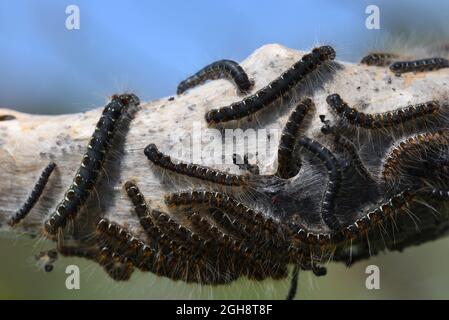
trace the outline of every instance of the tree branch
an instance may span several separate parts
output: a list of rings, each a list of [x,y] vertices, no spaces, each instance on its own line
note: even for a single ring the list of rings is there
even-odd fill
[[[102,109],[98,108],[89,112],[55,116],[28,115],[7,109],[0,109],[0,151],[0,217],[1,229],[14,233],[41,234],[43,221],[53,210],[72,181]],[[154,207],[164,208],[162,195],[176,189],[191,188],[193,182],[183,178],[170,177],[165,179],[149,165],[143,151],[149,143],[155,143],[161,151],[181,160],[192,161],[187,155],[179,152],[181,146],[187,147],[191,142],[191,138],[196,135],[198,126],[202,126],[203,141],[200,146],[207,149],[209,137],[216,135],[215,131],[208,131],[204,118],[206,111],[241,99],[232,83],[226,80],[216,80],[193,89],[173,99],[165,98],[142,104],[127,130],[122,131],[124,138],[120,148],[115,149],[108,161],[104,176],[87,209],[89,215],[106,216],[111,220],[129,227],[136,232],[141,232],[136,216],[131,212],[131,205],[123,189],[124,181],[134,179]],[[322,124],[317,116],[324,113],[327,119],[333,119],[326,102],[326,97],[332,93],[341,93],[351,106],[357,103],[364,112],[380,112],[394,109],[399,106],[430,100],[447,100],[448,69],[427,73],[407,74],[397,77],[386,68],[341,62],[332,64],[328,69],[318,73],[310,80],[295,91],[297,97],[306,95],[312,98],[316,107],[315,114],[306,133],[309,137],[326,142],[329,138],[321,134]],[[255,90],[259,89],[278,76],[300,58],[303,53],[275,45],[266,45],[256,51],[241,64],[255,82]],[[6,222],[24,202],[43,169],[51,160],[58,164],[40,200],[23,222],[13,229]],[[286,102],[282,107],[272,108],[252,117],[253,122],[241,121],[238,125],[243,128],[259,128],[282,129],[291,108]],[[259,165],[264,174],[275,173],[276,150],[272,149],[270,153],[259,157]],[[216,168],[238,173],[238,167],[233,165],[215,165]],[[206,157],[202,162],[209,164]]]

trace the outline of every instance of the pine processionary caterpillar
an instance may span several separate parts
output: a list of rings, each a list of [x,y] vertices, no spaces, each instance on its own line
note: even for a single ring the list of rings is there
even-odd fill
[[[232,80],[241,92],[247,92],[251,88],[253,84],[244,70],[237,62],[230,60],[223,59],[212,63],[208,65],[190,77],[183,81],[178,85],[177,92],[178,95],[183,93],[188,90],[196,86],[204,83],[209,80],[213,80],[221,78],[226,78]]]
[[[301,60],[296,63],[286,71],[279,77],[271,82],[265,87],[261,89],[254,94],[247,97],[242,100],[221,108],[212,110],[206,113],[205,118],[208,123],[217,123],[240,119],[264,108],[269,105],[288,92],[294,86],[303,80],[323,63],[335,58],[335,50],[329,46],[324,46],[313,49],[311,53],[303,56]]]
[[[413,170],[414,176],[416,176],[417,170],[415,167],[420,155],[429,153],[431,149],[438,150],[443,146],[449,146],[449,131],[445,130],[435,132],[419,134],[408,138],[400,142],[397,146],[393,148],[385,159],[381,175],[385,183],[390,186],[395,185],[400,176],[404,178],[404,174],[408,169]]]
[[[225,194],[219,192],[201,191],[192,191],[190,192],[183,192],[166,195],[165,200],[166,204],[170,206],[175,206],[195,204],[207,204],[211,206],[222,210],[233,219],[236,219],[241,224],[257,233],[265,231],[273,238],[279,230],[279,226],[277,222],[270,218],[265,218],[262,214],[247,207],[233,198]]]
[[[340,165],[332,152],[320,144],[316,141],[302,135],[298,140],[298,144],[306,149],[318,158],[323,163],[327,170],[329,176],[328,181],[321,204],[321,215],[323,220],[331,230],[337,230],[340,228],[340,224],[337,219],[334,212],[335,202],[335,198],[340,188],[342,178]]]
[[[12,216],[8,222],[10,226],[14,226],[24,219],[38,201],[46,185],[51,174],[56,166],[56,163],[50,162],[45,168],[42,172],[30,195],[29,195],[27,199],[20,209]]]
[[[347,103],[344,102],[338,94],[333,94],[328,96],[326,100],[329,106],[341,117],[353,125],[367,129],[374,129],[390,127],[429,115],[436,114],[440,109],[440,104],[436,101],[430,101],[397,109],[397,110],[382,113],[368,114],[360,112],[353,108],[349,107]]]
[[[367,55],[361,59],[361,63],[370,66],[377,66],[384,67],[388,66],[395,60],[399,58],[399,55],[391,53],[376,52],[372,52]]]
[[[429,58],[411,61],[399,61],[395,62],[390,65],[390,70],[396,74],[399,74],[411,72],[424,72],[436,70],[449,67],[449,62],[446,58],[435,57],[433,58]]]
[[[278,149],[278,166],[276,175],[284,179],[288,179],[298,174],[299,170],[301,166],[300,159],[293,159],[293,152],[296,140],[303,121],[308,111],[313,105],[312,99],[306,99],[302,100],[291,114],[283,130]]]
[[[374,180],[371,174],[363,163],[363,162],[358,153],[358,151],[355,145],[350,140],[345,137],[341,135],[336,135],[335,139],[336,143],[342,147],[349,155],[351,160],[350,159],[352,167],[353,166],[363,179],[372,181]]]
[[[224,185],[233,186],[242,186],[246,184],[248,177],[243,175],[228,174],[224,172],[207,167],[195,164],[188,164],[180,162],[175,164],[170,157],[160,152],[154,144],[150,144],[144,150],[145,154],[150,161],[156,165],[162,168],[175,172],[179,174],[186,175],[191,177]]]
[[[54,213],[49,217],[45,223],[45,230],[47,234],[54,236],[60,228],[64,228],[69,217],[74,218],[77,214],[79,209],[87,200],[98,179],[100,171],[102,167],[118,126],[119,120],[125,115],[129,105],[137,106],[140,100],[133,94],[125,94],[118,96],[114,96],[111,101],[104,109],[101,117],[98,122],[80,166],[76,174],[72,184],[64,195],[64,199],[58,204]]]
[[[6,121],[15,120],[16,118],[15,116],[11,115],[0,115],[0,121]]]

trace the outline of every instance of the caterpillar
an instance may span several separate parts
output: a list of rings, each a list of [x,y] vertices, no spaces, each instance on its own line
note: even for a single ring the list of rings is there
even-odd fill
[[[316,141],[304,136],[298,137],[298,145],[306,149],[314,155],[323,163],[327,170],[329,176],[321,204],[321,217],[328,227],[332,230],[337,230],[341,227],[335,215],[334,211],[335,203],[335,198],[340,188],[342,178],[340,165],[332,152],[320,144]]]
[[[440,109],[440,104],[436,101],[430,101],[397,109],[397,110],[382,113],[368,114],[360,112],[353,108],[349,107],[347,103],[343,101],[339,94],[333,94],[328,96],[326,100],[329,106],[342,118],[343,118],[351,124],[360,127],[367,129],[374,129],[390,127],[429,115],[436,114]]]
[[[246,239],[250,237],[249,231],[246,225],[240,223],[240,221],[236,219],[231,219],[230,217],[220,210],[215,208],[211,208],[207,214],[216,225],[217,225],[227,232],[219,236],[223,237],[226,241],[231,241],[231,236],[233,241],[240,241]],[[199,214],[193,213],[189,218],[195,226],[196,226],[200,229],[204,228],[203,222],[204,218],[200,217]]]
[[[111,251],[109,247],[105,246],[101,248],[91,247],[65,246],[58,246],[58,252],[64,256],[69,257],[80,257],[95,261],[101,265],[111,278],[117,281],[125,281],[129,280],[134,270],[134,266],[128,258]]]
[[[418,191],[413,191],[408,188],[391,197],[388,201],[382,203],[373,210],[371,210],[358,219],[353,223],[345,227],[342,231],[346,239],[355,239],[357,236],[365,234],[375,225],[381,224],[386,218],[391,217],[394,212],[400,211],[407,207],[409,203],[410,203],[414,200],[416,196],[420,194]]]
[[[211,236],[212,226],[206,230],[210,236],[207,241],[200,235],[195,233],[183,226],[176,223],[165,213],[155,210],[149,209],[142,194],[135,183],[129,181],[125,183],[125,188],[132,201],[135,206],[135,210],[141,210],[141,213],[139,214],[140,222],[149,236],[156,241],[161,241],[165,234],[170,235],[170,250],[177,252],[180,250],[188,250],[190,257],[201,255],[212,258],[217,252],[217,248],[224,249],[224,248],[233,249],[226,240],[226,237],[216,228],[214,228],[216,232]],[[236,250],[230,250],[235,253]],[[222,249],[220,252],[224,252]]]
[[[226,78],[232,80],[238,88],[240,92],[247,92],[253,85],[253,84],[244,70],[237,62],[230,60],[222,60],[216,61],[208,65],[193,75],[179,83],[177,90],[177,94],[179,95],[192,88],[196,86],[204,83],[209,80],[213,80],[221,78]]]
[[[435,132],[419,134],[408,138],[400,142],[397,146],[393,147],[389,154],[386,157],[383,164],[381,175],[385,183],[390,186],[394,186],[397,182],[399,175],[403,181],[407,176],[407,171],[412,171],[414,177],[428,175],[428,169],[424,174],[418,170],[426,170],[425,166],[417,167],[417,161],[420,161],[422,156],[424,155],[429,158],[433,149],[436,153],[444,146],[449,146],[449,131],[445,130]],[[438,171],[433,168],[431,172],[435,173]],[[427,159],[427,162],[432,160],[434,159]]]
[[[299,267],[296,263],[292,272],[292,276],[290,286],[290,288],[287,295],[286,300],[293,300],[296,295],[298,285]]]
[[[16,118],[15,116],[11,115],[0,115],[0,121],[6,121],[15,120]]]
[[[126,281],[130,279],[132,274],[134,271],[134,265],[131,260],[124,256],[111,251],[110,247],[104,246],[101,250],[97,259],[99,263],[109,275],[113,279],[117,281]]]
[[[42,194],[51,174],[57,165],[53,162],[50,162],[44,169],[41,174],[38,180],[34,186],[30,194],[25,202],[17,212],[12,216],[8,222],[10,226],[14,226],[24,219],[34,206],[37,202]]]
[[[392,53],[376,52],[372,52],[367,55],[361,59],[360,63],[365,64],[369,66],[378,66],[383,67],[388,66],[395,60],[399,58],[399,55]]]
[[[173,242],[171,247],[167,245],[169,241],[167,236],[157,227],[153,218],[154,212],[158,212],[149,208],[144,197],[135,183],[131,181],[127,181],[125,184],[125,189],[128,196],[131,200],[134,206],[134,210],[138,216],[140,224],[143,228],[148,236],[155,242],[154,247],[157,247],[163,250],[167,250],[167,248],[175,249],[175,245]]]
[[[262,214],[247,207],[233,198],[221,192],[199,191],[173,193],[165,196],[165,201],[168,206],[176,206],[194,204],[208,204],[213,207],[223,210],[230,216],[249,228],[255,228],[252,230],[264,230],[270,233],[272,236],[279,231],[277,222],[270,218],[265,218]]]
[[[424,72],[436,70],[449,67],[449,60],[443,58],[437,57],[429,58],[417,60],[409,61],[399,61],[395,62],[390,65],[390,70],[396,74],[399,74],[411,72]]]
[[[244,98],[243,100],[231,104],[231,105],[208,111],[205,116],[206,121],[210,124],[230,121],[240,119],[258,111],[266,107],[288,92],[291,88],[301,82],[321,65],[327,61],[335,59],[335,50],[329,46],[322,46],[312,50],[312,52],[303,56],[300,61],[297,62],[279,77],[271,82],[265,87],[261,89],[254,94]]]
[[[103,218],[96,224],[96,231],[101,240],[107,243],[108,249],[111,245],[114,239],[116,244],[114,247],[113,251],[119,250],[123,256],[125,256],[137,267],[142,270],[151,270],[150,266],[154,261],[158,253],[157,249],[151,246],[146,245],[144,242],[135,237],[125,229],[118,225],[104,218]]]
[[[195,164],[189,164],[181,162],[173,163],[170,157],[160,152],[155,144],[150,144],[145,148],[144,152],[146,156],[151,162],[160,167],[177,173],[182,175],[186,175],[191,177],[224,185],[231,186],[241,186],[246,185],[248,181],[248,177],[243,175],[228,174],[208,167]]]
[[[394,212],[400,211],[415,199],[416,196],[422,194],[422,192],[414,191],[408,188],[394,195],[386,201],[381,203],[374,208],[366,211],[362,213],[361,217],[352,223],[339,228],[328,233],[315,233],[310,231],[304,226],[288,223],[286,229],[292,240],[292,244],[296,247],[301,244],[316,245],[323,247],[333,244],[335,245],[343,241],[356,239],[359,236],[365,234],[375,226],[381,224],[386,218],[391,217]]]
[[[357,149],[353,142],[344,136],[340,134],[335,126],[330,126],[330,121],[325,119],[325,115],[320,115],[320,120],[325,125],[321,128],[321,132],[326,135],[331,134],[334,136],[334,140],[336,145],[341,148],[349,154],[350,158],[350,164],[359,174],[365,181],[375,182],[375,180],[370,173],[363,163],[362,159],[360,157]]]
[[[350,140],[345,137],[341,135],[336,135],[335,140],[337,145],[341,146],[349,155],[350,157],[351,164],[363,179],[367,181],[375,181],[371,174],[366,167],[363,162],[358,153],[356,146]]]
[[[144,197],[137,186],[133,181],[127,181],[124,186],[126,192],[128,196],[131,200],[134,206],[134,210],[139,218],[141,219],[145,217],[146,217],[149,212],[149,209]]]
[[[298,174],[301,166],[300,159],[293,159],[293,151],[295,146],[295,142],[303,121],[307,113],[314,105],[311,99],[307,98],[299,103],[291,114],[283,130],[278,149],[278,165],[276,175],[284,179],[288,179]]]
[[[76,174],[72,184],[68,189],[64,196],[63,200],[57,205],[56,209],[45,222],[44,227],[46,233],[51,236],[54,236],[60,228],[64,228],[68,218],[74,218],[77,214],[80,207],[85,204],[90,194],[98,179],[102,167],[111,145],[113,139],[117,130],[118,124],[125,114],[130,105],[139,106],[139,98],[133,94],[125,94],[118,96],[113,96],[112,100],[104,109],[102,115],[97,124],[94,132],[88,145],[87,150],[82,159],[81,165]]]
[[[442,200],[449,200],[449,190],[445,190],[436,188],[434,188],[427,194],[434,198]]]

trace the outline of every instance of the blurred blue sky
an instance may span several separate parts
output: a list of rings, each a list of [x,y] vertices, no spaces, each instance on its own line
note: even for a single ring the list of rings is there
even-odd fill
[[[448,39],[449,22],[446,16],[449,8],[449,1],[435,0],[431,2],[410,0],[398,1],[339,1],[325,0],[303,1],[234,1],[207,1],[203,0],[179,1],[111,1],[77,0],[67,1],[0,0],[0,106],[35,113],[59,113],[86,110],[103,104],[111,94],[127,90],[135,92],[145,101],[173,94],[179,81],[212,61],[223,58],[242,60],[259,47],[268,43],[279,43],[295,49],[308,49],[320,43],[326,43],[334,45],[340,59],[355,60],[381,39],[388,36],[418,34],[423,38],[431,37],[439,39]],[[365,7],[370,4],[378,5],[381,12],[381,30],[366,30],[365,25]],[[65,26],[65,8],[71,4],[79,5],[81,15],[81,30],[67,30]]]

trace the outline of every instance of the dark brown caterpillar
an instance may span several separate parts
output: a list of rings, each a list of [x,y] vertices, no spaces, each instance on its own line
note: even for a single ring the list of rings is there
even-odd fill
[[[14,226],[24,219],[38,201],[46,185],[51,174],[56,166],[56,163],[50,162],[45,168],[42,172],[30,195],[29,195],[27,199],[20,209],[12,216],[8,222],[10,226]]]
[[[165,196],[165,201],[168,206],[177,206],[195,204],[207,204],[211,206],[222,210],[231,217],[239,221],[243,225],[257,232],[267,231],[270,236],[274,236],[279,231],[277,222],[270,218],[265,218],[262,214],[247,207],[233,198],[221,192],[199,191],[193,191],[189,192],[183,192],[170,194]],[[252,236],[257,236],[257,234],[253,234]]]
[[[243,175],[230,174],[214,169],[208,167],[195,164],[189,164],[181,162],[173,163],[170,157],[160,152],[155,144],[150,144],[145,148],[144,153],[151,162],[160,167],[180,174],[224,185],[233,186],[244,186],[247,182],[248,177]]]
[[[177,251],[180,246],[175,242],[170,240],[168,236],[163,233],[156,225],[152,214],[154,210],[150,209],[144,197],[135,183],[131,181],[127,181],[125,184],[125,189],[134,206],[134,210],[139,218],[139,221],[146,233],[151,240],[150,247],[152,252],[156,255],[158,251],[163,252],[167,252],[171,250]],[[162,260],[165,255],[159,255]],[[121,242],[126,242],[123,238]],[[104,228],[105,222],[104,221],[103,226]],[[148,250],[145,247],[144,250]]]
[[[324,124],[320,131],[326,135],[331,134],[335,137],[335,144],[342,149],[347,152],[350,157],[350,164],[360,175],[365,181],[375,181],[375,180],[370,173],[363,163],[362,159],[360,157],[357,149],[353,142],[348,139],[344,136],[339,133],[336,127],[330,125],[330,121],[325,119],[325,115],[320,115],[320,120]]]
[[[292,276],[290,286],[290,288],[287,295],[286,300],[293,300],[296,295],[298,284],[299,268],[300,270],[299,265],[295,264],[294,268],[292,272]]]
[[[327,170],[329,176],[327,185],[323,197],[321,205],[321,215],[323,220],[331,230],[337,230],[340,228],[340,224],[334,213],[335,202],[335,198],[340,188],[342,178],[340,165],[332,152],[320,144],[316,141],[302,135],[298,140],[298,145],[305,148],[319,159],[323,163]]]
[[[400,212],[410,204],[420,192],[416,191],[414,192],[409,189],[403,191],[396,194],[386,201],[381,203],[373,209],[364,212],[361,217],[357,219],[354,223],[344,226],[338,230],[332,231],[328,233],[314,233],[309,231],[308,229],[301,225],[289,224],[287,230],[291,235],[294,247],[302,244],[317,245],[324,247],[333,244],[337,244],[343,241],[354,239],[362,235],[364,235],[376,226],[380,225],[388,218],[392,217],[393,213]]]
[[[440,109],[440,104],[436,101],[430,101],[423,103],[405,107],[392,111],[382,113],[368,114],[360,112],[353,108],[349,107],[347,103],[344,102],[338,94],[333,94],[328,96],[326,100],[329,106],[341,117],[351,124],[360,127],[367,129],[374,129],[390,127],[429,115],[436,114]]]
[[[276,175],[284,179],[288,179],[298,174],[301,166],[300,159],[293,159],[293,152],[299,131],[302,123],[308,111],[314,105],[311,99],[307,98],[300,102],[291,114],[283,130],[278,149],[278,165]]]
[[[395,60],[399,58],[399,55],[393,53],[373,52],[367,55],[361,59],[360,63],[365,64],[369,66],[378,66],[383,67],[388,66]]]
[[[152,270],[151,266],[157,254],[157,249],[151,246],[146,245],[143,241],[135,237],[125,229],[118,225],[104,218],[97,222],[96,231],[101,241],[100,243],[102,246],[105,242],[107,246],[113,252],[119,252],[119,254],[127,258],[133,265],[142,270]]]
[[[199,235],[172,220],[167,214],[156,210],[151,210],[148,206],[143,196],[134,182],[130,181],[125,183],[125,188],[132,201],[135,206],[135,210],[139,217],[141,225],[153,241],[157,242],[159,250],[168,250],[165,240],[169,234],[170,248],[177,256],[181,252],[188,254],[191,262],[196,261],[199,263],[205,263],[195,259],[196,256],[201,256],[218,262],[223,265],[225,262],[220,257],[217,261],[217,255],[224,254],[225,248],[230,250],[232,256],[227,258],[232,258],[239,250],[238,246],[231,246],[229,239],[216,228],[210,225]],[[211,236],[205,239],[201,236],[206,232]],[[188,261],[185,256],[183,260]],[[229,275],[225,276],[230,279]]]
[[[426,170],[425,165],[420,168],[416,168],[416,163],[423,154],[430,155],[432,151],[436,152],[443,150],[443,146],[449,146],[449,131],[445,130],[431,133],[424,133],[410,137],[400,142],[397,146],[393,148],[385,159],[381,175],[384,181],[387,185],[392,186],[396,184],[397,180],[406,178],[407,171],[413,170],[413,176],[419,177],[420,176],[428,175],[428,172],[423,173],[419,170]],[[434,173],[439,170],[431,169]]]
[[[424,72],[436,70],[449,67],[449,60],[443,58],[437,57],[429,58],[411,61],[399,61],[395,62],[390,65],[390,70],[396,74],[399,74],[411,72]]]
[[[212,63],[208,65],[202,69],[179,84],[177,90],[177,95],[181,94],[190,89],[196,86],[204,83],[209,80],[213,80],[222,78],[226,78],[233,81],[240,91],[241,92],[247,92],[251,88],[253,84],[244,70],[237,62],[230,60],[223,59]]]
[[[51,236],[54,236],[60,228],[64,228],[68,218],[74,218],[77,214],[80,207],[85,204],[90,195],[92,190],[96,183],[115,134],[120,120],[126,114],[127,110],[130,105],[136,106],[140,103],[138,97],[133,94],[125,94],[118,96],[114,96],[111,101],[104,109],[101,117],[97,124],[94,132],[82,160],[81,165],[76,174],[72,184],[64,195],[64,199],[58,204],[54,213],[52,213],[45,223],[45,232]]]
[[[15,120],[16,118],[15,116],[11,115],[0,115],[0,121],[6,121]]]
[[[297,62],[279,77],[271,82],[265,87],[261,89],[254,94],[247,97],[240,101],[231,104],[231,105],[212,110],[206,113],[205,118],[208,123],[217,123],[240,119],[258,111],[266,107],[288,92],[295,85],[302,81],[322,64],[326,61],[335,59],[335,50],[329,46],[323,46],[313,49],[311,53],[305,55]]]
[[[129,280],[134,270],[134,267],[132,263],[129,259],[114,252],[109,248],[105,246],[100,249],[96,247],[84,247],[86,248],[75,246],[60,246],[58,248],[58,252],[64,256],[69,257],[80,257],[94,261],[101,265],[111,278],[117,281],[125,281]]]
[[[234,239],[242,240],[250,237],[249,230],[245,225],[241,224],[239,220],[231,218],[219,209],[214,208],[209,210],[208,215],[214,223],[227,232],[219,235],[227,240],[229,238],[228,233]],[[191,221],[194,226],[201,230],[206,229],[205,224],[209,222],[198,214],[194,213],[188,217]],[[209,233],[212,231],[210,229],[206,231]]]
[[[345,227],[342,231],[346,239],[355,239],[356,237],[365,235],[375,226],[383,223],[387,218],[391,218],[394,212],[400,213],[414,200],[416,196],[420,194],[418,191],[414,191],[407,189],[390,198],[389,200],[383,203],[373,210],[371,210],[353,223]]]
[[[171,245],[171,250],[167,250],[168,247],[159,247],[155,250],[150,248],[142,241],[137,239],[130,233],[121,227],[102,218],[97,227],[97,232],[104,237],[107,243],[114,239],[119,245],[114,247],[120,251],[120,255],[128,259],[136,266],[143,271],[150,271],[160,276],[164,276],[176,280],[182,280],[188,282],[211,284],[227,283],[237,278],[240,274],[232,274],[226,271],[227,266],[230,262],[229,260],[217,259],[211,259],[212,257],[219,258],[216,254],[217,253],[213,247],[198,252],[182,246],[177,247],[176,240],[167,239],[166,242]],[[218,275],[213,265],[206,265],[213,262],[219,264],[221,272]]]
[[[121,255],[114,252],[109,248],[105,246],[101,249],[97,259],[99,263],[109,275],[113,279],[117,281],[126,281],[130,279],[132,274],[134,271],[134,264],[126,257]]]
[[[340,146],[348,153],[350,157],[351,165],[353,166],[363,179],[368,180],[375,181],[371,174],[366,167],[363,162],[359,155],[358,151],[355,145],[350,140],[345,137],[341,135],[337,135],[335,138],[336,143]]]

